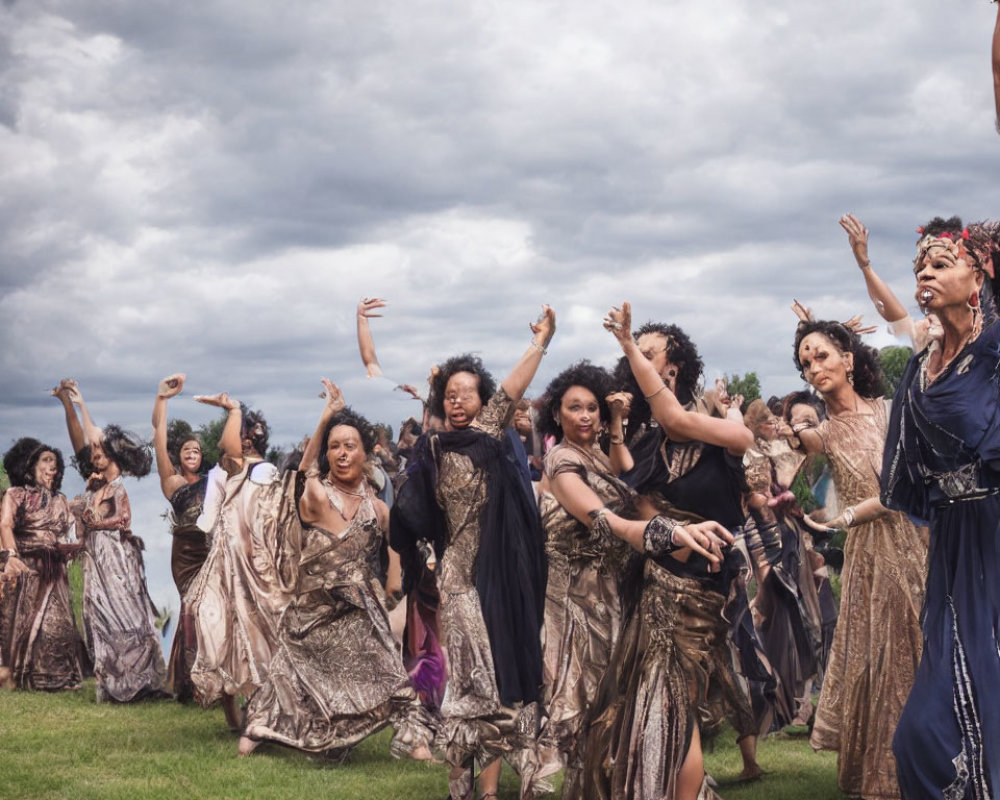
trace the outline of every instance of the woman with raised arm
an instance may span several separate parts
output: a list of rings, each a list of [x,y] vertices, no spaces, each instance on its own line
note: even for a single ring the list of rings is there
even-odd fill
[[[527,388],[555,331],[555,313],[544,305],[528,348],[498,390],[479,359],[466,353],[444,362],[434,379],[431,410],[445,419],[445,430],[423,435],[416,445],[407,468],[408,476],[391,511],[391,545],[401,556],[407,592],[424,572],[420,541],[429,540],[435,549],[440,642],[446,653],[447,683],[440,711],[441,721],[436,743],[452,768],[449,783],[452,798],[460,800],[473,796],[475,763],[481,764],[480,787],[484,797],[496,796],[502,754],[516,760],[518,751],[526,752],[537,732],[542,675],[540,642],[546,573],[543,537],[534,498],[522,484],[520,467],[507,457],[504,442],[515,404]]]
[[[558,441],[545,457],[546,488],[539,500],[549,564],[544,633],[545,723],[536,747],[537,764],[530,774],[533,794],[552,790],[544,779],[563,768],[567,770],[562,790],[567,797],[579,797],[583,791],[584,723],[619,635],[621,615],[618,586],[633,544],[641,551],[646,523],[624,519],[635,514],[633,492],[618,478],[627,449],[623,447],[623,421],[628,415],[630,395],[613,392],[609,373],[585,361],[566,369],[549,384],[543,397],[540,414],[540,432]],[[598,438],[605,426],[610,430],[611,458],[598,446]],[[703,540],[707,543],[715,523],[710,523]],[[700,528],[691,532],[702,541]],[[678,541],[685,531],[677,529]]]
[[[247,726],[239,751],[245,755],[262,741],[273,741],[307,751],[342,753],[389,724],[396,728],[391,747],[393,754],[428,760],[433,736],[429,719],[412,688],[390,628],[383,592],[378,590],[378,564],[385,549],[389,510],[375,495],[365,473],[375,440],[374,428],[363,418],[345,407],[340,389],[324,378],[327,400],[317,427],[303,455],[297,476],[302,490],[297,510],[303,527],[278,532],[278,573],[293,598],[280,619],[277,648],[266,681],[251,697],[247,706]]]
[[[839,618],[810,741],[814,748],[838,752],[838,784],[845,794],[866,798],[897,798],[901,796],[891,749],[892,737],[914,676],[921,651],[919,624],[927,550],[926,540],[904,514],[887,510],[879,501],[878,493],[889,411],[882,394],[882,379],[877,352],[863,344],[857,335],[839,322],[803,320],[795,335],[795,363],[803,377],[825,400],[828,418],[820,424],[811,406],[799,404],[791,426],[807,453],[825,453],[831,464],[836,492],[845,510],[827,524],[830,529],[847,528]]]
[[[728,546],[734,539],[728,531],[743,525],[741,458],[753,438],[741,421],[710,416],[696,392],[702,364],[690,340],[675,326],[646,325],[633,338],[629,303],[611,310],[605,324],[621,345],[639,391],[639,418],[651,416],[653,444],[641,447],[623,461],[634,459],[643,517],[659,514],[646,530],[642,575],[630,576],[625,602],[634,604],[605,676],[589,730],[584,797],[686,800],[715,796],[705,783],[701,741],[703,722],[712,733],[721,723],[725,703],[737,710],[737,728],[742,740],[757,734],[748,698],[737,688],[728,646],[730,625],[723,615],[731,585],[743,562]],[[726,534],[710,546],[711,560],[668,536],[678,523],[685,528],[710,519]]]
[[[73,542],[74,522],[67,499],[60,491],[64,468],[61,452],[30,438],[21,438],[4,454],[3,465],[11,483],[0,504],[0,677],[0,685],[10,682],[16,688],[51,691],[78,688],[82,679],[82,644],[72,613],[66,560],[79,547]]]
[[[929,523],[931,543],[922,620],[924,652],[893,741],[902,792],[906,800],[934,797],[973,798],[997,797],[1000,790],[1000,706],[994,694],[1000,682],[1000,551],[1000,402],[996,384],[1000,361],[1000,325],[996,319],[997,266],[1000,262],[1000,222],[963,226],[961,219],[935,219],[922,228],[914,264],[917,302],[940,319],[944,336],[910,360],[897,388],[882,469],[882,502]]]
[[[149,473],[152,460],[147,444],[115,425],[107,425],[103,431],[94,425],[75,381],[64,381],[56,391],[60,399],[77,418],[73,406],[79,407],[85,445],[76,453],[81,473],[89,476],[86,494],[73,500],[74,511],[78,516],[83,544],[83,615],[88,647],[94,666],[98,701],[127,702],[149,696],[165,696],[166,671],[155,623],[156,610],[148,593],[142,556],[143,542],[131,532],[131,509],[122,476],[143,477]],[[75,426],[69,425],[71,438],[76,448]]]
[[[205,561],[208,551],[207,535],[195,525],[204,503],[207,480],[203,463],[200,439],[193,433],[173,443],[168,441],[167,422],[167,401],[182,391],[186,376],[180,373],[165,377],[159,384],[152,415],[154,453],[162,491],[171,506],[171,530],[172,534],[171,571],[182,603],[168,662],[168,680],[177,701],[184,702],[194,699],[194,686],[190,678],[190,671],[196,655],[197,643],[193,617],[183,598],[189,586]]]
[[[877,311],[888,324],[890,329],[896,336],[909,338],[915,352],[923,350],[932,338],[938,338],[941,333],[940,325],[934,315],[930,314],[924,319],[915,321],[889,287],[877,274],[871,264],[868,247],[869,231],[857,217],[852,214],[847,214],[840,218],[839,223],[848,235],[850,245],[858,266],[864,278],[869,295]]]
[[[276,644],[278,621],[290,595],[278,576],[276,559],[278,535],[285,525],[297,525],[293,487],[282,481],[274,465],[264,460],[269,433],[266,421],[260,412],[243,412],[241,405],[225,393],[212,396],[195,396],[197,401],[226,409],[227,418],[220,443],[221,456],[219,466],[210,473],[206,497],[197,526],[208,534],[212,542],[205,562],[184,597],[194,617],[198,652],[190,673],[200,700],[205,707],[218,699],[223,700],[231,730],[241,728],[231,714],[231,697],[248,696],[265,680]]]

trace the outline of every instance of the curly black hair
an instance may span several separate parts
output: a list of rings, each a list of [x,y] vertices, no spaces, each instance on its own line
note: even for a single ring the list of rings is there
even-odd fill
[[[799,349],[804,338],[813,333],[821,333],[842,353],[853,353],[853,386],[858,395],[869,399],[885,394],[886,386],[877,350],[863,343],[858,335],[839,322],[827,320],[801,321],[796,330],[794,346],[794,364],[805,381],[805,377],[799,355]]]
[[[109,424],[103,429],[102,446],[107,457],[117,465],[122,473],[138,478],[148,475],[152,466],[152,455],[148,444],[136,435],[114,424]]]
[[[590,361],[585,359],[570,366],[554,378],[548,385],[542,398],[538,424],[539,431],[545,436],[552,435],[560,442],[563,437],[563,430],[555,421],[555,417],[561,406],[563,396],[572,386],[579,386],[591,391],[598,400],[600,421],[606,424],[610,422],[610,409],[605,398],[613,389],[612,376],[603,368],[593,365]]]
[[[240,406],[242,419],[241,424],[241,440],[249,439],[258,455],[264,458],[268,456],[269,426],[262,412],[251,409],[241,402]]]
[[[666,338],[666,354],[670,362],[678,368],[676,396],[683,405],[691,402],[700,392],[700,382],[704,365],[693,342],[681,328],[675,325],[649,321],[642,325],[633,335],[636,342],[645,334],[659,334]]]
[[[429,405],[432,413],[442,419],[446,418],[444,406],[444,396],[447,383],[454,374],[461,372],[468,372],[478,377],[478,391],[481,402],[484,407],[496,391],[496,383],[492,375],[487,371],[479,357],[470,353],[466,353],[450,358],[441,365],[438,372],[431,381]]]
[[[32,437],[22,437],[15,442],[3,456],[3,465],[12,486],[36,486],[34,473],[39,459],[44,452],[52,452],[56,459],[57,472],[54,477],[51,489],[54,493],[60,491],[65,469],[65,463],[60,450],[49,446]]]
[[[327,445],[331,431],[340,424],[355,428],[359,433],[364,451],[366,456],[370,456],[377,441],[377,434],[374,426],[363,416],[359,414],[348,406],[334,415],[328,422],[324,429],[319,456],[319,468],[322,475],[329,473],[330,467],[327,451]]]
[[[820,421],[826,419],[826,407],[822,399],[809,390],[802,390],[790,393],[781,400],[780,416],[788,423],[791,419],[791,410],[793,406],[803,404],[812,406],[816,413]]]

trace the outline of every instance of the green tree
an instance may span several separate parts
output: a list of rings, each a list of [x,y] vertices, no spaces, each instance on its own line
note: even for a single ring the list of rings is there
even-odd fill
[[[761,397],[760,386],[761,385],[755,371],[745,373],[742,377],[736,375],[728,376],[724,376],[728,392],[730,396],[741,395],[745,398],[740,411],[745,411],[747,407],[752,401]]]
[[[10,485],[9,480],[5,470],[2,463],[0,463],[0,496]]]
[[[894,394],[907,364],[914,351],[909,347],[903,346],[885,346],[879,352],[879,359],[886,380],[888,395]]]

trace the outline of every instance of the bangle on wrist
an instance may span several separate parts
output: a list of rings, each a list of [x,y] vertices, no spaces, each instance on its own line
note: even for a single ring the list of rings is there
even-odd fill
[[[858,265],[861,270],[866,270],[864,269],[870,268],[871,264],[870,260],[867,260],[863,263],[859,263]]]
[[[852,506],[845,509],[843,515],[845,523],[845,527],[850,527],[854,525],[856,517],[855,507]]]
[[[624,436],[620,434],[617,435],[613,434],[610,437],[610,445],[620,445],[624,444]]]
[[[533,339],[529,341],[529,346],[535,349],[543,356],[547,354],[547,349],[536,341]]]

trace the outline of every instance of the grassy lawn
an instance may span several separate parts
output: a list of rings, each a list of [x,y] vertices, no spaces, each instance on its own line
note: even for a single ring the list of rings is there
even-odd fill
[[[161,700],[124,706],[95,705],[92,679],[82,691],[53,694],[2,691],[0,700],[0,796],[6,798],[88,800],[198,798],[321,798],[379,800],[394,798],[444,798],[447,794],[446,767],[392,759],[388,753],[388,730],[360,745],[342,764],[267,745],[248,759],[236,756],[236,737],[226,730],[221,712]],[[835,758],[830,754],[813,754],[804,737],[772,737],[759,745],[759,761],[767,773],[762,781],[741,787],[732,781],[742,768],[731,730],[722,735],[707,758],[708,770],[718,779],[725,800],[839,800],[844,797],[836,788]],[[500,797],[515,800],[517,796],[515,775],[505,769]]]

